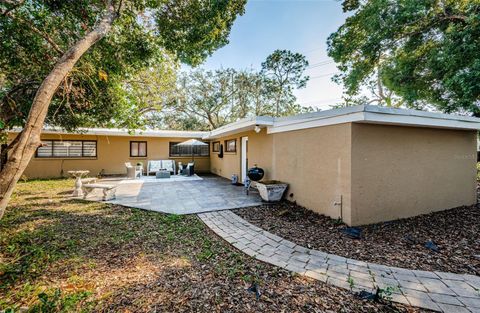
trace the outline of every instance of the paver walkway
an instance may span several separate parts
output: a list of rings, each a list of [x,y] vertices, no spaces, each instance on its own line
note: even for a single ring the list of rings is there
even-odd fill
[[[257,259],[336,286],[354,291],[366,290],[372,292],[378,287],[382,289],[392,289],[391,300],[397,302],[418,307],[444,312],[480,312],[480,277],[472,275],[414,270],[393,267],[350,259],[303,247],[256,227],[232,212],[228,211],[217,211],[198,215],[205,224],[221,237],[243,252]]]

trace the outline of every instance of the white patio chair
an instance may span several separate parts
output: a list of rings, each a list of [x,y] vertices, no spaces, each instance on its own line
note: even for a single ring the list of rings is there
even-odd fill
[[[130,162],[126,162],[125,164],[127,171],[127,178],[132,179],[136,179],[141,177],[142,175],[142,171],[139,167],[133,166],[132,165]]]

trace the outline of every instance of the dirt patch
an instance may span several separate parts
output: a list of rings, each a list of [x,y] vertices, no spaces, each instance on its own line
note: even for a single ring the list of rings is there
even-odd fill
[[[347,226],[337,220],[318,214],[289,202],[280,203],[236,210],[237,214],[254,224],[266,230],[303,246],[350,258],[393,266],[414,269],[443,271],[458,273],[480,274],[480,208],[476,206],[466,207],[461,207],[449,210],[411,218],[359,227],[361,231],[361,239],[353,239],[343,233]],[[434,242],[432,248],[438,247],[438,253],[425,246],[428,241]]]

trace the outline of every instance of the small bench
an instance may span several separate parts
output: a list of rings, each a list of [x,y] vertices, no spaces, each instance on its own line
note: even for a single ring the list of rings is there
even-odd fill
[[[92,177],[88,178],[81,179],[82,184],[96,183],[97,179],[98,178]]]
[[[84,193],[84,198],[86,198],[88,194],[94,190],[95,189],[102,189],[103,193],[102,201],[112,200],[115,199],[116,186],[115,185],[101,184],[86,184],[82,186]]]

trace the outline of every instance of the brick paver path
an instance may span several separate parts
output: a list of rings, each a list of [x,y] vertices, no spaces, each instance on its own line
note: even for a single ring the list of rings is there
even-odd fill
[[[354,291],[365,290],[375,293],[376,287],[393,291],[389,297],[393,301],[423,308],[444,312],[480,312],[480,277],[472,275],[412,270],[365,262],[346,258],[316,250],[306,248],[256,227],[229,210],[198,214],[205,224],[221,237],[243,252],[257,259],[318,280],[323,282]]]

